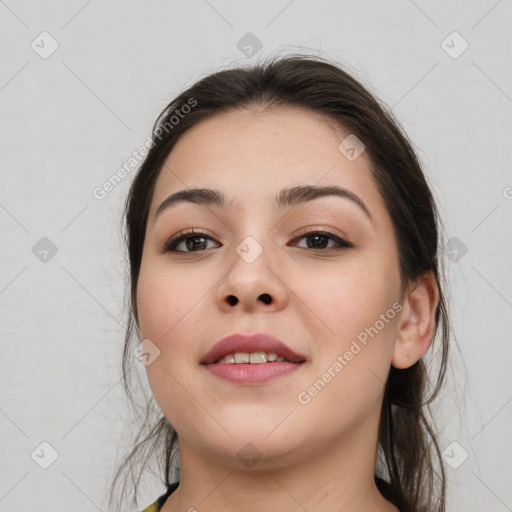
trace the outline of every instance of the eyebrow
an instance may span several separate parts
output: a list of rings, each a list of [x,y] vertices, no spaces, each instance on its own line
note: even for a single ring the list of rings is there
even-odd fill
[[[348,190],[334,185],[328,186],[322,186],[303,185],[282,189],[274,199],[274,204],[276,208],[280,209],[301,204],[321,197],[334,196],[350,200],[357,205],[367,216],[372,221],[372,217],[366,205],[359,197]],[[196,204],[206,206],[216,206],[222,208],[227,208],[231,206],[233,202],[232,198],[228,203],[225,195],[221,192],[217,190],[202,188],[195,189],[185,189],[172,194],[163,201],[156,211],[155,217],[165,210],[174,205],[183,202]]]

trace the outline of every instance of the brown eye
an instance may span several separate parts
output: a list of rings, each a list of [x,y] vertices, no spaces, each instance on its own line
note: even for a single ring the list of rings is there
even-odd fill
[[[353,247],[353,245],[339,237],[331,233],[327,232],[315,231],[311,231],[313,232],[306,233],[295,239],[295,240],[308,239],[311,241],[307,243],[307,249],[312,249],[316,250],[321,249],[335,249],[348,248]],[[337,245],[329,247],[326,247],[329,241],[333,241]]]
[[[214,241],[214,239],[206,235],[200,231],[191,230],[184,233],[180,233],[165,244],[164,252],[186,253],[195,252],[200,252],[208,249],[207,244],[208,240]],[[353,247],[353,245],[332,233],[320,231],[312,231],[301,235],[293,241],[308,239],[306,249],[321,250],[327,249],[330,250],[336,250]],[[184,244],[182,249],[177,249],[180,244]],[[329,242],[334,242],[334,246],[328,246]]]
[[[214,240],[200,231],[191,230],[185,233],[181,233],[165,244],[164,252],[175,252],[179,253],[198,252],[208,248],[207,246],[207,240]],[[184,250],[177,247],[182,244],[184,244]]]

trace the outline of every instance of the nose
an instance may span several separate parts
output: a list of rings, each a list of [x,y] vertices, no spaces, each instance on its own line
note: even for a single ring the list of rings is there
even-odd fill
[[[271,304],[272,300],[273,300],[270,294],[266,293],[263,293],[258,296],[258,300],[262,301],[265,304]],[[237,297],[233,295],[229,295],[226,299],[226,300],[231,306],[235,306],[239,301],[238,297]]]
[[[217,306],[226,312],[237,311],[253,312],[258,311],[268,312],[282,310],[288,304],[290,291],[286,281],[286,277],[282,274],[278,262],[270,263],[270,257],[266,258],[263,252],[255,261],[248,263],[236,254],[218,288],[217,293]]]

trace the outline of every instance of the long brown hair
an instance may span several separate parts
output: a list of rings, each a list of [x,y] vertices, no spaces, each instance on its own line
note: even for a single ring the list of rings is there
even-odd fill
[[[177,478],[177,433],[148,396],[144,412],[137,409],[132,395],[133,361],[133,330],[139,334],[136,292],[148,214],[156,181],[165,160],[182,134],[205,118],[230,109],[252,108],[260,110],[282,106],[298,106],[329,116],[358,137],[363,142],[370,157],[373,175],[387,207],[395,229],[402,287],[430,271],[434,273],[439,290],[439,302],[435,315],[434,341],[440,339],[440,353],[434,379],[423,358],[406,370],[391,367],[385,389],[380,422],[375,480],[380,492],[403,512],[444,512],[446,488],[445,475],[430,406],[443,384],[447,365],[450,326],[444,292],[443,263],[440,253],[440,220],[432,194],[412,145],[391,112],[359,82],[337,64],[322,57],[295,54],[283,57],[270,57],[263,63],[218,71],[203,78],[179,95],[162,111],[153,127],[152,146],[134,178],[125,204],[126,238],[129,260],[128,326],[126,331],[122,365],[124,387],[130,402],[142,422],[133,447],[118,467],[111,485],[110,504],[123,474],[127,472],[120,495],[125,496],[127,483],[131,478],[132,504],[137,505],[137,486],[152,456],[156,457],[159,475],[167,486]]]

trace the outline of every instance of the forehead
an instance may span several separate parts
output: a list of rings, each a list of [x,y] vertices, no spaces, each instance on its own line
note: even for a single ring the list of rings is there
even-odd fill
[[[150,215],[154,216],[156,208],[170,193],[188,188],[214,188],[220,190],[242,208],[249,202],[269,205],[281,188],[306,184],[324,186],[337,185],[346,188],[377,209],[385,208],[372,176],[370,159],[365,152],[353,161],[349,160],[339,148],[340,144],[351,132],[328,116],[302,108],[287,108],[279,107],[271,110],[233,110],[214,115],[198,123],[182,135],[167,158],[156,183]]]

